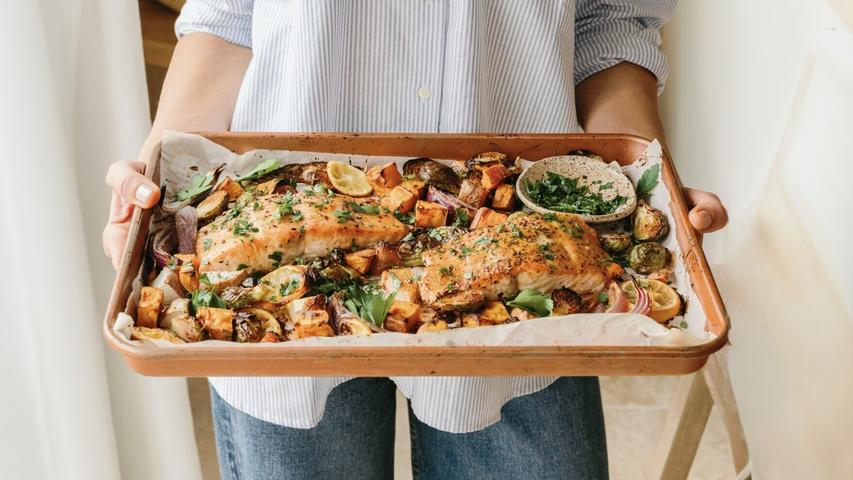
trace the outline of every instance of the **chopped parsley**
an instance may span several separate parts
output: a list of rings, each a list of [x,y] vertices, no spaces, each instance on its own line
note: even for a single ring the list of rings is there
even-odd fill
[[[444,240],[444,236],[443,231],[437,228],[430,228],[427,233],[429,237],[439,242]]]
[[[518,238],[524,238],[523,232],[521,230],[518,226],[514,224],[510,224],[511,234],[513,237]]]
[[[599,293],[597,298],[600,303],[607,303],[609,300],[609,296],[607,292],[603,291]]]
[[[206,238],[202,241],[202,245],[205,250],[207,250],[211,248],[213,242],[211,238]]]
[[[487,236],[485,236],[478,238],[474,243],[475,247],[476,246],[486,245],[492,243],[498,243],[496,242],[498,241],[491,237]]]
[[[453,267],[451,266],[446,266],[448,267],[443,267],[439,268],[439,273],[441,273],[443,275],[449,275],[452,273]]]
[[[461,247],[460,248],[460,254],[462,257],[466,257],[468,255],[473,251],[472,247],[467,246],[463,246]]]
[[[269,257],[268,258],[274,261],[274,268],[277,268],[280,264],[282,260],[284,254],[280,251],[276,251],[267,256]]]
[[[410,213],[406,214],[401,213],[397,208],[392,214],[401,222],[410,225],[414,224],[414,215]]]
[[[379,207],[374,205],[364,205],[350,201],[345,202],[345,206],[354,212],[363,214],[374,215],[379,215],[380,211]]]
[[[542,215],[544,220],[549,221],[553,221],[557,220],[557,215],[553,213],[549,212]]]
[[[343,224],[351,219],[352,213],[348,210],[337,210],[332,213],[337,219],[339,224]]]
[[[600,194],[591,192],[588,186],[579,184],[579,179],[567,177],[551,172],[547,172],[546,178],[538,181],[526,181],[525,185],[528,195],[536,204],[555,211],[594,215],[603,215],[612,213],[628,199],[623,196],[618,196],[606,201]]]
[[[462,226],[464,227],[470,225],[470,218],[467,209],[463,207],[458,207],[454,209],[455,214],[455,218],[452,226]]]
[[[290,216],[293,220],[298,221],[302,220],[303,216],[304,215],[293,207],[299,203],[299,199],[290,192],[287,192],[281,199],[277,200],[278,205],[278,209],[273,215],[276,220],[280,220],[286,216]]]
[[[295,291],[301,283],[299,279],[295,278],[292,278],[287,281],[279,286],[279,294],[281,297],[285,297],[289,295]]]
[[[244,219],[240,219],[235,222],[232,232],[238,236],[247,236],[252,233],[256,233],[260,230],[248,221]]]
[[[191,294],[191,299],[192,313],[194,314],[200,308],[206,307],[213,308],[226,308],[225,302],[211,290],[199,289]]]
[[[543,244],[539,244],[538,248],[539,248],[540,252],[542,252],[544,257],[548,260],[553,260],[555,256],[553,252],[552,253],[550,249],[551,245],[550,243],[547,243]]]

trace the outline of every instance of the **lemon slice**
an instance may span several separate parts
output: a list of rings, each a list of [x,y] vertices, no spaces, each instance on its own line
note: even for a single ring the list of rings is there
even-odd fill
[[[674,289],[661,281],[649,279],[639,279],[638,282],[641,287],[649,293],[651,304],[651,309],[648,316],[660,323],[664,323],[674,317],[681,310],[681,298]],[[627,281],[620,286],[626,294],[631,309],[636,298],[636,292],[633,282]]]
[[[330,181],[335,190],[343,194],[355,197],[363,197],[371,194],[373,189],[367,180],[365,173],[361,170],[350,165],[336,161],[331,161],[327,163],[327,173]]]

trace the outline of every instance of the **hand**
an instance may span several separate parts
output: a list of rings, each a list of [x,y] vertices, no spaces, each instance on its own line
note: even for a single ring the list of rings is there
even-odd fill
[[[697,231],[700,234],[710,233],[721,229],[727,224],[728,220],[727,212],[720,199],[715,194],[699,190],[688,188],[684,188],[683,193],[685,197],[689,210],[689,219],[691,224]]]
[[[158,202],[160,195],[159,187],[143,175],[145,164],[137,161],[120,161],[113,163],[110,167],[106,177],[106,182],[112,190],[112,197],[109,218],[102,235],[103,246],[106,255],[110,258],[115,269],[119,268],[128,233],[132,211],[134,205],[149,209]]]

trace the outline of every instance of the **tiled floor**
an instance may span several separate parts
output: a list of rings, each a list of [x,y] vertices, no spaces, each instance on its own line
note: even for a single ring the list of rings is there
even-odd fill
[[[662,426],[678,379],[674,377],[603,377],[601,383],[605,415],[611,478],[615,480],[645,479],[644,472]],[[715,409],[711,416],[688,480],[711,480],[732,479],[735,475],[732,465],[730,451],[722,421]],[[197,438],[204,476],[206,480],[218,479],[206,381],[202,379],[189,379],[190,396],[193,407]],[[396,450],[396,480],[411,479],[408,435],[398,435]],[[398,432],[408,432],[406,411],[402,396],[398,396]]]

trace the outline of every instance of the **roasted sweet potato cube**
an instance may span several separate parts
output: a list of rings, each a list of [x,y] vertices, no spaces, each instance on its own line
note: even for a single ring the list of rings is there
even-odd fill
[[[511,210],[515,205],[515,194],[513,185],[509,184],[501,184],[496,187],[492,203],[492,207],[499,210]]]
[[[233,311],[227,309],[208,307],[202,307],[197,309],[196,316],[211,338],[218,340],[231,341],[233,333],[233,319],[234,315]]]
[[[479,314],[478,320],[480,325],[496,325],[505,323],[510,320],[510,316],[504,304],[499,301],[490,301],[485,304]]]
[[[470,228],[474,229],[487,227],[501,224],[505,222],[508,216],[506,214],[500,213],[485,207],[479,209],[472,220]]]
[[[193,292],[199,289],[199,276],[198,272],[199,260],[195,254],[179,254],[174,256],[179,263],[179,268],[178,272],[179,280],[183,288],[188,292]]]
[[[330,337],[334,336],[334,332],[332,328],[329,324],[315,324],[303,325],[295,325],[293,331],[289,332],[287,335],[288,340],[293,340],[311,337]]]
[[[400,333],[409,333],[409,328],[408,323],[405,318],[398,315],[394,315],[388,314],[383,323],[383,328],[390,331]]]
[[[226,191],[216,191],[207,196],[196,208],[196,213],[199,220],[208,220],[214,218],[223,212],[228,202],[228,196]]]
[[[480,326],[479,316],[476,314],[471,312],[462,314],[462,326],[466,328],[471,328]]]
[[[393,212],[397,211],[404,214],[409,212],[414,208],[418,198],[413,192],[407,189],[403,185],[398,185],[391,190],[381,201],[382,206]]]
[[[381,166],[374,166],[367,170],[366,175],[368,180],[377,191],[389,190],[401,184],[403,180],[401,175],[395,163],[392,162]]]
[[[269,195],[274,192],[280,180],[281,179],[273,179],[266,182],[259,184],[255,187],[257,192],[259,192],[265,195]]]
[[[264,336],[260,341],[260,343],[278,343],[284,340],[282,336],[274,332],[266,332]]]
[[[502,182],[512,174],[506,167],[501,164],[494,164],[482,171],[481,183],[484,189],[490,191],[497,187]]]
[[[424,323],[418,328],[417,333],[434,332],[436,331],[447,330],[448,327],[446,321],[442,320],[436,320],[438,321]]]
[[[414,226],[422,228],[427,228],[443,226],[447,223],[448,209],[441,204],[422,200],[416,202],[415,213],[415,221]]]
[[[489,192],[482,186],[481,182],[474,178],[467,178],[461,182],[460,192],[458,196],[460,200],[476,208],[482,207],[486,204]]]
[[[158,327],[158,320],[160,311],[163,305],[164,297],[164,292],[157,288],[145,286],[141,288],[139,303],[137,311],[137,316],[136,325],[141,327],[154,328]]]
[[[235,201],[244,193],[244,189],[237,181],[230,177],[226,177],[223,181],[218,184],[214,189],[214,192],[221,191],[227,192],[226,193],[229,201]]]
[[[425,182],[418,180],[406,180],[398,185],[411,192],[415,195],[417,199],[423,198],[427,190]]]
[[[395,299],[392,303],[387,315],[393,315],[398,316],[404,319],[406,323],[408,331],[413,331],[415,326],[420,322],[421,314],[421,308],[418,304],[410,302],[397,300]]]
[[[363,275],[366,275],[370,270],[373,265],[376,258],[376,249],[364,249],[344,255],[344,263],[351,268]]]
[[[390,269],[382,272],[379,283],[382,289],[388,294],[395,293],[395,300],[397,300],[414,303],[420,303],[420,296],[417,282],[411,270],[407,268],[401,268],[399,269]]]

